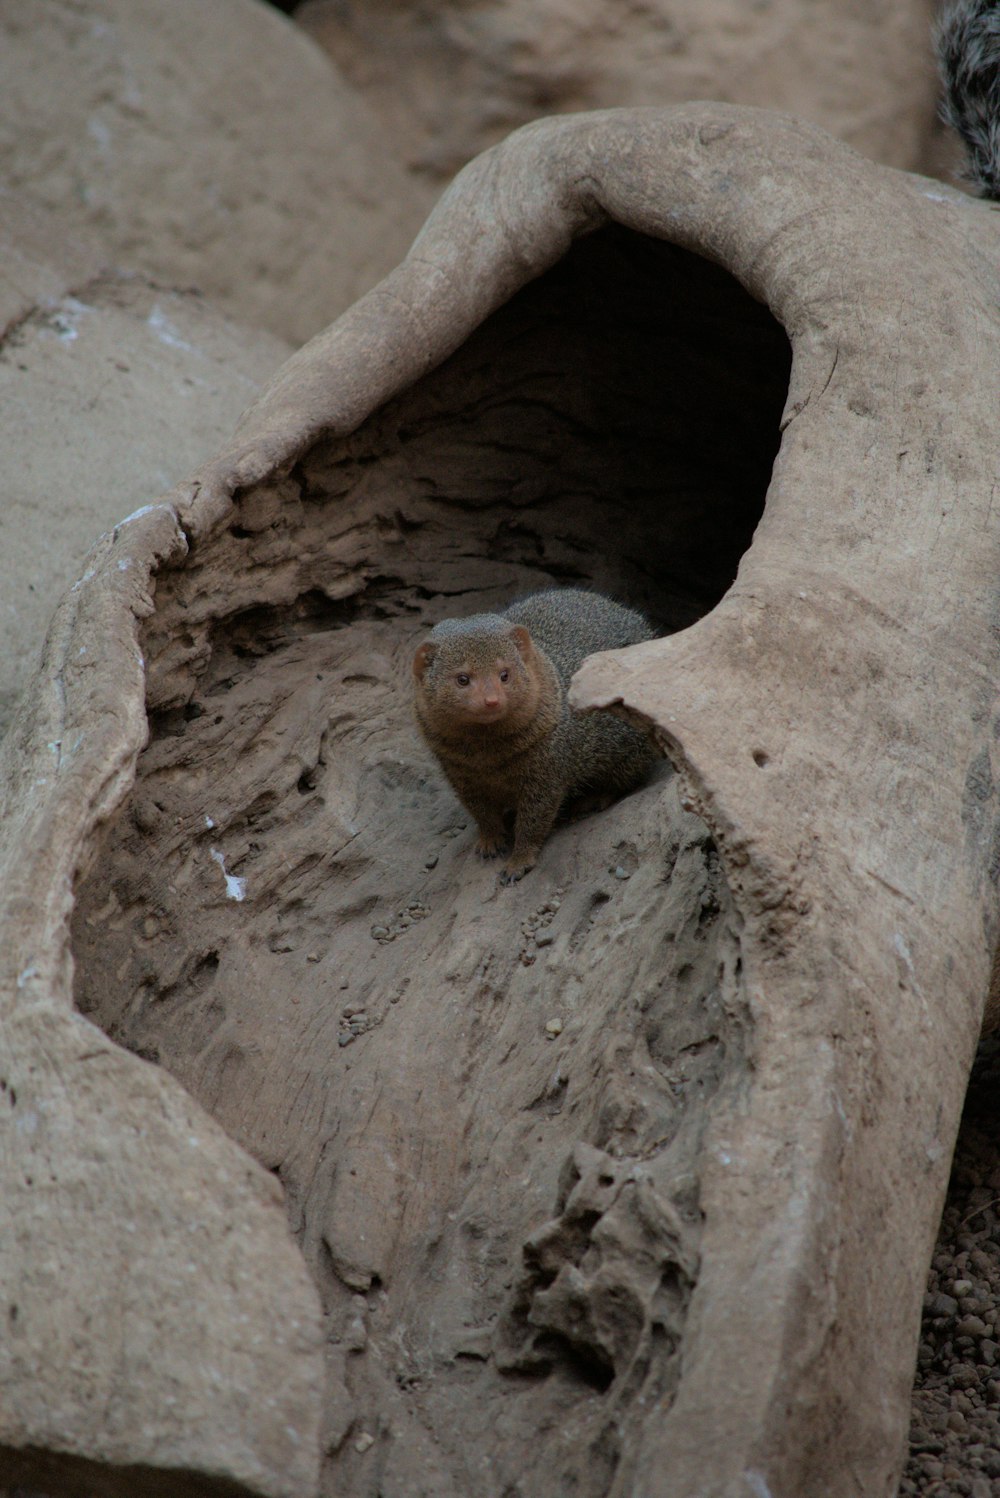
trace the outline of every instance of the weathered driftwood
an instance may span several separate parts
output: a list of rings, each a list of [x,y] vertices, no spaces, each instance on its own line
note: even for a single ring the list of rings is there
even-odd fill
[[[110,1493],[123,1466],[270,1493],[311,1491],[321,1390],[309,1293],[259,1173],[164,1073],[172,1071],[235,1139],[278,1172],[327,1317],[326,1490],[406,1493],[887,1494],[899,1473],[923,1282],[988,981],[996,924],[994,439],[998,269],[996,216],[948,189],[871,166],[821,133],[775,115],[707,105],[561,118],[522,131],[463,171],[397,272],[288,363],[242,423],[234,445],[165,506],[120,528],[56,618],[36,702],[4,749],[3,933],[10,1113],[3,1191],[21,1226],[0,1243],[17,1331],[1,1355],[6,1456],[56,1491],[76,1460]],[[585,579],[622,592],[679,633],[583,668],[579,704],[620,703],[650,725],[678,769],[610,812],[558,832],[529,880],[497,895],[407,722],[405,664],[426,619],[483,606],[542,580]],[[72,915],[79,1007],[163,1071],[126,1055],[70,1008],[72,884],[86,865]],[[135,775],[148,706],[154,731]],[[205,1341],[227,1353],[215,1380]]]

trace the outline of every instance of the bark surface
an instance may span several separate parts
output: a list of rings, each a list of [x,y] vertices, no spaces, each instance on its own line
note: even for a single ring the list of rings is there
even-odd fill
[[[322,1491],[337,1494],[832,1495],[891,1493],[900,1471],[922,1293],[996,939],[997,524],[992,514],[998,245],[995,214],[937,185],[870,165],[823,134],[778,115],[707,105],[569,117],[524,129],[461,173],[398,271],[285,365],[220,457],[97,556],[82,593],[122,645],[84,675],[77,662],[98,621],[70,601],[49,643],[43,704],[5,747],[4,775],[22,824],[4,824],[4,962],[28,1068],[45,1032],[107,1055],[110,1099],[127,1073],[211,1143],[226,1192],[184,1175],[186,1155],[143,1144],[168,1219],[248,1220],[246,1281],[224,1265],[234,1245],[207,1236],[197,1284],[207,1307],[257,1336],[303,1452],[316,1454],[318,1392],[308,1296],[271,1228],[274,1200],[217,1126],[278,1175],[327,1321]],[[415,737],[405,680],[413,646],[433,619],[490,608],[545,583],[586,581],[647,610],[669,637],[588,663],[576,680],[579,705],[616,704],[648,725],[676,768],[617,807],[559,830],[524,883],[505,891],[471,858],[472,831]],[[162,1413],[167,1389],[226,1422],[224,1396],[152,1359],[128,1384]],[[259,1449],[224,1471],[250,1491],[280,1491],[266,1400],[249,1393]],[[40,1420],[42,1380],[22,1368],[8,1451],[58,1445]],[[92,1172],[78,1198],[118,1243],[120,1173]],[[138,1461],[126,1438],[111,1458],[96,1410],[73,1448],[97,1463]],[[71,923],[82,1014],[161,1070],[127,1056],[69,1008],[72,880],[84,864]],[[52,774],[51,755],[79,721],[75,783]],[[170,1337],[193,1334],[169,1282],[158,1312]],[[155,570],[155,602],[130,592],[124,558]],[[257,1289],[255,1312],[211,1291],[221,1283]],[[94,1128],[85,1117],[64,1147],[86,1158]],[[220,1471],[191,1434],[189,1470]],[[285,1487],[311,1490],[305,1454]],[[81,1296],[73,1335],[93,1352]],[[137,1254],[120,1282],[160,1267]],[[145,1302],[123,1324],[141,1336]]]

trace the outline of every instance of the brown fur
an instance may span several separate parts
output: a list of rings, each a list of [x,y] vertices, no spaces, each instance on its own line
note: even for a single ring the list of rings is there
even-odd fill
[[[639,642],[654,635],[644,617],[600,595],[568,588],[539,593],[514,603],[504,612],[441,622],[418,648],[413,662],[416,715],[423,734],[460,800],[478,823],[477,853],[487,859],[506,853],[513,830],[513,847],[500,879],[512,883],[533,867],[563,803],[578,796],[618,796],[640,784],[656,759],[656,750],[640,732],[608,713],[580,714],[570,711],[565,697],[569,680],[586,655]]]

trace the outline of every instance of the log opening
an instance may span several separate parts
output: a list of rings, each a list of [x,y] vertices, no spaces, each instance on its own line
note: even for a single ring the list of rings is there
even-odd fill
[[[408,596],[410,608],[440,597],[436,611],[471,612],[466,593],[501,601],[533,587],[563,584],[595,585],[646,611],[664,634],[688,626],[708,612],[728,590],[762,513],[788,388],[790,346],[782,327],[727,272],[676,246],[613,225],[576,242],[565,257],[491,316],[449,360],[375,414],[350,438],[317,443],[297,466],[276,510],[276,483],[245,497],[229,531],[188,560],[176,590],[187,614],[181,639],[166,642],[170,666],[185,649],[197,671],[204,659],[190,637],[209,616],[215,637],[283,630],[280,615],[252,613],[234,628],[235,613],[271,607],[335,626],[370,610],[383,615]],[[152,633],[151,706],[184,700],[184,686],[162,685],[156,659],[169,625],[170,574]],[[188,578],[216,567],[229,539],[236,544],[226,562],[234,574],[228,608],[199,598]]]
[[[736,1106],[747,1081],[738,922],[709,830],[681,807],[669,772],[616,808],[558,831],[529,880],[498,897],[492,872],[474,864],[466,819],[414,734],[408,664],[420,630],[445,614],[491,608],[539,585],[590,584],[645,609],[664,632],[694,623],[725,594],[762,511],[788,382],[789,346],[781,327],[724,272],[676,247],[612,227],[593,234],[487,321],[445,364],[375,414],[352,437],[317,443],[287,476],[243,495],[235,520],[161,575],[145,635],[152,731],[135,783],[76,902],[77,1004],[118,1042],[169,1069],[241,1144],[278,1175],[330,1324],[327,1482],[338,1492],[364,1491],[373,1458],[390,1488],[432,1471],[434,1492],[608,1493],[629,1469],[628,1431],[676,1387],[686,1310],[698,1275],[699,1161],[716,1109]],[[534,1473],[524,1473],[525,1443],[539,1443]]]

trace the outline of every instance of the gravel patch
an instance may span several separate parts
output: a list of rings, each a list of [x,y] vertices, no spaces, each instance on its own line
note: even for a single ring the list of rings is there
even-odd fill
[[[909,1458],[899,1490],[900,1498],[946,1498],[1000,1498],[1000,1037],[991,1037],[982,1044],[970,1082],[945,1208],[927,1286],[912,1406]]]

